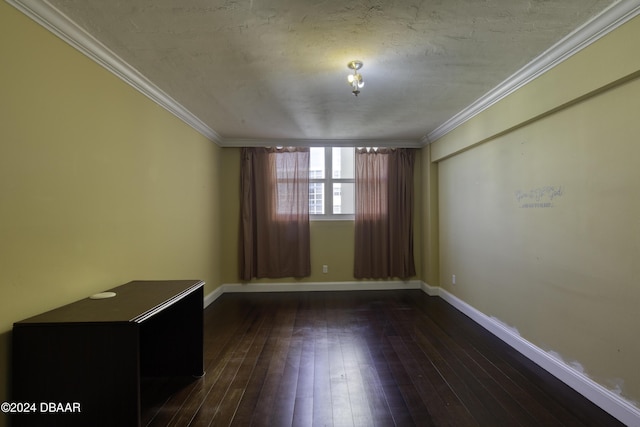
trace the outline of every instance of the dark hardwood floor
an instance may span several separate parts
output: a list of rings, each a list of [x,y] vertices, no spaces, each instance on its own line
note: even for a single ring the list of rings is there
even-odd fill
[[[205,310],[205,377],[198,379],[147,379],[143,385],[143,426],[175,426],[431,426],[620,426],[617,421],[437,297],[430,297],[418,290],[388,291],[224,294]]]

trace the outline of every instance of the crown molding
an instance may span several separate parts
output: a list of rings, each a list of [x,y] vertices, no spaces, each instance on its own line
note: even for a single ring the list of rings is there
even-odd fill
[[[287,147],[300,146],[327,147],[325,146],[340,147],[378,147],[401,148],[421,148],[422,144],[417,140],[404,139],[392,140],[362,139],[272,139],[268,138],[262,139],[253,139],[225,138],[220,145],[223,147],[255,147],[272,146],[279,147],[283,146]]]
[[[111,72],[159,105],[182,120],[208,139],[223,147],[231,147],[265,145],[363,146],[422,147],[440,138],[576,53],[631,19],[640,14],[640,0],[619,0],[594,18],[575,30],[504,81],[499,85],[438,127],[418,140],[339,140],[317,139],[281,140],[225,139],[104,45],[45,0],[4,0],[72,46]]]
[[[575,30],[555,44],[486,94],[422,138],[420,143],[427,144],[440,138],[533,80],[628,21],[640,14],[640,0],[618,0],[595,17]]]
[[[10,4],[94,61],[108,70],[159,105],[182,120],[208,139],[218,144],[222,142],[222,137],[198,118],[154,84],[143,75],[57,9],[47,1],[39,0],[5,0]]]

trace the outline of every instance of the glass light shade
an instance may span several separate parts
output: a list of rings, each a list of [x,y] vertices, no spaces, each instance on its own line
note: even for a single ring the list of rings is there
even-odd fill
[[[365,85],[361,74],[357,72],[363,65],[361,61],[355,61],[355,60],[348,63],[347,65],[352,71],[353,69],[353,74],[348,74],[347,78],[349,85],[353,88],[352,93],[357,96],[360,92],[359,88],[361,88]]]

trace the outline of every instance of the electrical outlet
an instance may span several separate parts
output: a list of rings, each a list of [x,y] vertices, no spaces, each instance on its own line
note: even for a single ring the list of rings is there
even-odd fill
[[[455,285],[456,283],[456,275],[454,275],[456,274],[452,275],[452,284]]]
[[[323,265],[322,267],[322,271],[324,274],[328,273],[328,265]]]

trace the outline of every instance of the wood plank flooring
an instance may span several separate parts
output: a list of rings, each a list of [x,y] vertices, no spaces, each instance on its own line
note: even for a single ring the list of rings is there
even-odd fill
[[[205,310],[205,377],[198,379],[146,379],[143,385],[143,425],[152,426],[535,426],[617,426],[617,421],[489,333],[440,298],[428,296],[419,290],[392,291],[269,293],[224,294]]]

